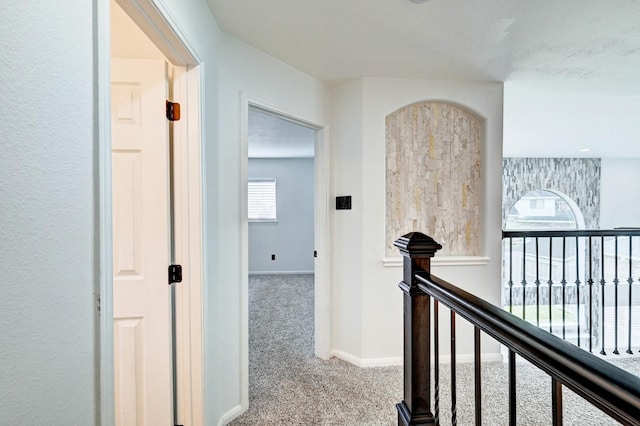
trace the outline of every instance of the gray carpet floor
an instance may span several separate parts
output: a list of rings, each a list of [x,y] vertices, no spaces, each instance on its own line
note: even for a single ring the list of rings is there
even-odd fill
[[[313,355],[313,275],[270,275],[249,277],[249,342],[250,406],[248,411],[230,424],[237,425],[397,425],[396,403],[402,400],[402,367],[372,368],[359,368],[338,359],[320,360]],[[550,378],[524,361],[517,364],[518,425],[551,425]],[[499,363],[483,363],[482,372],[483,406],[483,425],[508,425],[507,382],[507,364]],[[565,388],[564,393],[564,425],[613,425],[618,424]],[[457,418],[460,425],[474,425],[473,386],[473,364],[457,364]],[[449,368],[444,364],[441,368],[441,424],[451,424],[450,405]],[[626,369],[640,375],[640,357],[606,357]]]

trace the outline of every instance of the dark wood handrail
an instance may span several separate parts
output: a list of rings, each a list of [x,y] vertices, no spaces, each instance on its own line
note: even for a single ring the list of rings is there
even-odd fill
[[[415,276],[418,289],[433,297],[536,366],[613,418],[627,425],[640,425],[640,378],[625,371],[505,311],[498,307],[427,272],[417,272]]]
[[[460,316],[474,325],[474,353],[476,400],[476,425],[481,425],[481,359],[479,347],[481,330],[509,348],[509,424],[516,426],[516,381],[515,354],[519,355],[549,375],[552,380],[552,425],[562,425],[562,386],[565,386],[605,413],[623,424],[640,426],[640,378],[633,375],[507,312],[502,309],[431,274],[431,258],[443,247],[430,237],[416,231],[400,237],[394,243],[403,256],[403,280],[398,284],[403,293],[404,318],[404,400],[396,405],[398,413],[398,425],[438,424],[440,411],[439,394],[438,305],[443,304],[451,309],[452,386],[451,393],[455,394],[455,317]],[[594,231],[556,231],[537,233],[549,236],[594,236]],[[595,231],[597,235],[640,235],[640,230],[619,229],[608,231]],[[455,424],[457,405],[452,396],[452,420]],[[433,376],[431,369],[432,358],[434,362]],[[522,237],[524,232],[512,232]]]

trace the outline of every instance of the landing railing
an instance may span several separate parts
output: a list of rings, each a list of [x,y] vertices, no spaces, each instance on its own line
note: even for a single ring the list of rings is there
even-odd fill
[[[397,405],[399,425],[439,424],[441,408],[440,392],[444,388],[440,382],[440,329],[438,309],[440,304],[450,309],[451,405],[450,409],[452,424],[457,424],[456,375],[456,318],[461,317],[474,326],[474,401],[475,425],[482,424],[481,332],[491,336],[508,349],[508,388],[509,425],[516,425],[516,353],[551,377],[552,425],[563,425],[563,386],[571,390],[616,420],[626,425],[640,425],[640,379],[573,345],[435,276],[430,273],[430,260],[441,246],[429,237],[419,233],[410,233],[398,239],[395,243],[404,257],[403,281],[399,285],[403,292],[404,316],[404,400]]]
[[[599,348],[599,353],[605,356],[609,350],[618,355],[621,349],[630,354],[640,347],[640,229],[622,228],[611,230],[539,231],[503,231],[503,306],[510,312],[558,336],[592,352]]]

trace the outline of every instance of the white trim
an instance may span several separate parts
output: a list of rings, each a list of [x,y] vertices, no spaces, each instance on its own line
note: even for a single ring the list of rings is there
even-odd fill
[[[369,358],[365,359],[359,358],[351,354],[335,349],[331,351],[331,355],[335,357],[358,367],[364,368],[381,367],[395,366],[399,366],[403,365],[403,357],[374,358]]]
[[[110,0],[97,0],[96,5],[96,31],[94,42],[96,65],[96,105],[94,113],[97,125],[95,129],[97,145],[96,149],[97,189],[98,193],[97,202],[98,226],[97,239],[99,258],[95,269],[99,271],[99,308],[97,312],[99,324],[99,359],[95,359],[99,377],[99,390],[96,396],[100,407],[100,424],[106,426],[113,425],[115,421],[114,380],[114,347],[112,283],[113,277],[112,214],[111,167],[111,99],[110,46],[111,42],[110,19]]]
[[[189,310],[191,318],[191,338],[190,342],[191,368],[191,397],[193,421],[192,426],[201,426],[205,424],[204,386],[205,376],[204,358],[205,324],[204,318],[205,314],[205,252],[206,248],[204,240],[205,230],[204,192],[202,183],[206,182],[204,172],[204,147],[203,138],[205,133],[204,110],[204,85],[205,65],[201,61],[197,67],[189,67],[187,71],[187,118],[189,138],[190,142],[188,146],[189,168],[188,174],[189,184],[189,218],[190,265],[192,296]]]
[[[169,11],[162,0],[115,0],[120,6],[132,19],[136,24],[156,46],[170,62],[176,65],[197,65],[203,62],[188,41],[177,21]]]
[[[239,110],[240,158],[240,216],[239,220],[240,226],[240,349],[240,401],[241,413],[249,409],[249,348],[248,341],[249,337],[248,326],[248,231],[249,224],[248,219],[248,187],[243,183],[248,181],[248,112],[249,100],[241,91],[240,95]]]
[[[182,331],[189,330],[180,352],[183,356],[185,376],[179,379],[184,383],[184,392],[179,407],[191,407],[184,411],[191,426],[204,425],[203,315],[203,263],[204,248],[202,238],[203,226],[203,195],[202,190],[203,166],[202,137],[204,124],[201,120],[204,104],[200,94],[204,87],[201,61],[168,10],[160,0],[116,0],[134,21],[167,57],[177,65],[188,66],[182,80],[187,96],[185,116],[187,124],[183,135],[184,149],[180,154],[182,165],[181,191],[183,196],[188,198],[188,215],[183,215],[179,226],[183,231],[181,238],[184,271],[189,278],[189,295],[182,298],[181,315],[185,325]],[[97,366],[100,376],[99,392],[100,424],[107,426],[114,424],[113,311],[111,169],[110,39],[110,0],[97,0],[95,45],[96,53],[96,118],[98,207],[99,225],[98,236],[100,295],[101,300],[99,327],[100,354]],[[185,309],[189,318],[184,319]]]
[[[331,325],[330,264],[329,260],[330,212],[331,201],[330,193],[331,163],[329,141],[330,127],[326,126],[317,126],[314,163],[315,167],[315,184],[314,241],[316,254],[315,261],[314,294],[314,317],[315,355],[320,358],[326,360],[330,358],[331,342]]]
[[[178,380],[178,420],[180,424],[202,425],[204,408],[203,395],[203,302],[202,291],[203,287],[202,212],[202,175],[200,119],[199,67],[194,68],[189,72],[183,67],[175,67],[174,76],[174,99],[183,103],[183,115],[185,119],[174,123],[174,147],[181,147],[175,150],[174,164],[175,254],[177,263],[183,265],[183,282],[175,287],[176,301],[176,328]]]
[[[403,357],[373,358],[359,358],[351,354],[338,350],[331,350],[331,355],[358,367],[365,368],[396,366],[402,366],[404,362]],[[481,362],[503,362],[504,360],[502,353],[483,353],[481,356]],[[473,354],[458,354],[456,357],[456,363],[473,363],[475,358]],[[439,360],[439,364],[451,364],[451,357],[448,355],[444,356],[440,355]]]
[[[330,293],[328,251],[329,218],[330,152],[328,145],[329,125],[311,121],[269,103],[252,98],[241,92],[240,97],[239,125],[240,143],[240,178],[242,183],[248,180],[248,107],[252,106],[316,130],[316,137],[314,161],[315,176],[314,189],[315,196],[314,227],[314,235],[315,249],[319,256],[315,258],[314,297],[315,355],[322,359],[330,359]],[[247,185],[241,185],[240,227],[241,257],[241,288],[240,292],[241,304],[240,346],[241,368],[241,405],[244,410],[248,409],[249,370],[248,365],[248,229],[247,212]]]
[[[432,266],[482,266],[490,263],[490,258],[482,256],[443,256],[439,257],[437,256],[432,258],[431,263]],[[403,257],[383,257],[382,262],[384,267],[402,267],[403,263]]]
[[[218,426],[222,426],[227,424],[234,420],[236,418],[243,413],[244,410],[243,410],[241,405],[237,405],[230,410],[223,414],[223,415],[218,423]]]
[[[309,271],[249,271],[248,275],[311,275],[315,274],[313,270]]]

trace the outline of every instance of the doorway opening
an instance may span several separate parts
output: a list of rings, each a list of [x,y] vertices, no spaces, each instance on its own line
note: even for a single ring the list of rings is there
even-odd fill
[[[324,125],[310,122],[268,105],[245,98],[243,147],[245,160],[242,174],[246,180],[243,197],[243,214],[245,218],[243,229],[243,279],[241,296],[243,313],[242,327],[243,341],[242,355],[243,379],[242,407],[248,408],[249,368],[249,276],[281,274],[285,276],[294,274],[312,276],[314,320],[312,324],[314,354],[323,359],[330,358],[329,339],[329,296],[327,243],[328,239],[328,153],[326,147],[326,131]],[[249,222],[249,184],[256,191],[275,191],[273,197],[276,201],[273,217],[266,216]]]
[[[202,299],[203,265],[201,193],[200,60],[175,31],[175,24],[164,16],[150,0],[106,0],[98,3],[97,19],[98,95],[98,145],[100,266],[100,419],[102,424],[154,422],[152,411],[162,412],[160,423],[203,424],[203,364],[202,352],[203,310]],[[133,313],[121,293],[135,291],[139,283],[149,278],[162,289],[158,319]],[[137,136],[123,137],[123,132],[151,133],[162,148],[147,156]],[[169,123],[163,119],[167,100],[182,104],[182,121]],[[182,264],[183,280],[178,287],[170,288],[167,281],[167,269],[170,263]],[[157,221],[161,241],[154,247],[144,247],[144,234],[151,235],[145,223]],[[149,341],[162,340],[160,351],[144,359],[144,350]],[[156,122],[142,131],[142,116],[153,107]],[[163,359],[158,374],[150,374],[155,359]],[[153,304],[142,295],[138,306],[148,310]],[[150,198],[157,198],[155,207],[145,206]],[[168,410],[148,410],[168,404]],[[162,401],[148,400],[153,394],[159,397]],[[148,170],[156,170],[160,175],[151,175]],[[133,366],[142,374],[131,372]]]
[[[316,129],[283,118],[267,111],[250,106],[248,116],[248,245],[249,249],[248,260],[249,274],[314,274],[314,166]]]

